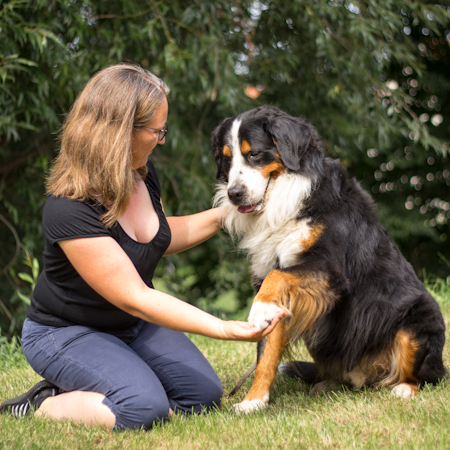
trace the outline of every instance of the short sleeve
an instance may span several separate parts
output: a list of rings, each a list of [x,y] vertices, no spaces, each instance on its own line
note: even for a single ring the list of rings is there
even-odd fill
[[[159,200],[161,197],[161,188],[155,167],[151,160],[149,159],[147,163],[148,175],[147,173],[146,181],[154,193],[156,193]]]
[[[55,245],[58,241],[76,238],[86,237],[111,236],[110,232],[102,223],[100,219],[103,213],[100,206],[93,205],[86,202],[60,197],[49,196],[43,211],[43,225],[45,236],[51,245]]]

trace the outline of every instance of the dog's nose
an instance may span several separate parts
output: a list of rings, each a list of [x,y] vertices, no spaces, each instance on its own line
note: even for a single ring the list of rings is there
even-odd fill
[[[243,199],[246,192],[244,187],[240,185],[238,185],[228,189],[228,196],[231,202],[235,204],[239,204],[242,200]]]

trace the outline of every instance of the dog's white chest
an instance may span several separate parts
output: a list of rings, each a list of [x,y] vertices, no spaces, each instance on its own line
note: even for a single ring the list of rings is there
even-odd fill
[[[291,220],[285,226],[275,229],[268,229],[252,236],[247,236],[240,245],[245,248],[249,254],[253,275],[259,278],[265,278],[269,272],[273,270],[277,267],[284,268],[292,266],[298,261],[301,254],[304,249],[302,242],[306,241],[309,237],[311,228],[308,224],[309,220],[305,219],[300,221]]]

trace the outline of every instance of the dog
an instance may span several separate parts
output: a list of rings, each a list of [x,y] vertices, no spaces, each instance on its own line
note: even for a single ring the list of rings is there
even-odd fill
[[[271,387],[279,370],[292,373],[302,369],[302,362],[294,363],[294,370],[286,368],[287,364],[278,366],[283,355],[290,355],[295,342],[304,341],[315,364],[304,363],[308,373],[303,378],[317,381],[310,393],[314,395],[344,385],[356,389],[366,386],[389,386],[395,395],[405,398],[415,397],[419,387],[426,383],[437,384],[446,374],[442,358],[445,335],[445,325],[439,306],[420,281],[393,241],[378,221],[373,200],[357,181],[348,177],[345,169],[339,161],[324,156],[322,143],[317,131],[308,121],[290,115],[273,106],[262,106],[223,121],[212,133],[212,146],[217,166],[217,187],[214,203],[227,209],[224,227],[239,243],[239,247],[248,254],[256,293],[248,318],[249,323],[264,330],[282,307],[289,313],[270,334],[258,343],[256,372],[252,387],[242,402],[235,405],[236,411],[245,413],[267,407]]]

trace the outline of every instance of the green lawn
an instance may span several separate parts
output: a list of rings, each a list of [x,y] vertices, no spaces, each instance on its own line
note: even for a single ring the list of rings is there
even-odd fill
[[[222,410],[206,415],[191,417],[175,417],[165,424],[150,431],[129,431],[117,433],[98,428],[90,428],[67,422],[58,422],[30,417],[15,419],[7,415],[0,415],[0,449],[154,449],[349,449],[450,449],[450,383],[446,380],[436,387],[426,387],[413,401],[394,398],[387,389],[332,393],[315,398],[309,397],[307,387],[298,381],[283,377],[278,379],[272,392],[270,405],[267,410],[246,416],[236,416],[231,409],[232,403],[241,400],[250,387],[251,377],[233,400],[225,399]],[[255,360],[255,344],[217,341],[192,335],[193,340],[210,360],[223,383],[225,392],[229,392],[240,377]],[[0,347],[0,400],[20,394],[40,379],[28,366],[17,344],[4,342]],[[450,288],[435,285],[435,295],[441,306],[448,328],[450,319]],[[446,366],[450,369],[450,348],[447,342],[445,353]],[[309,359],[304,349],[299,349],[298,358]]]

